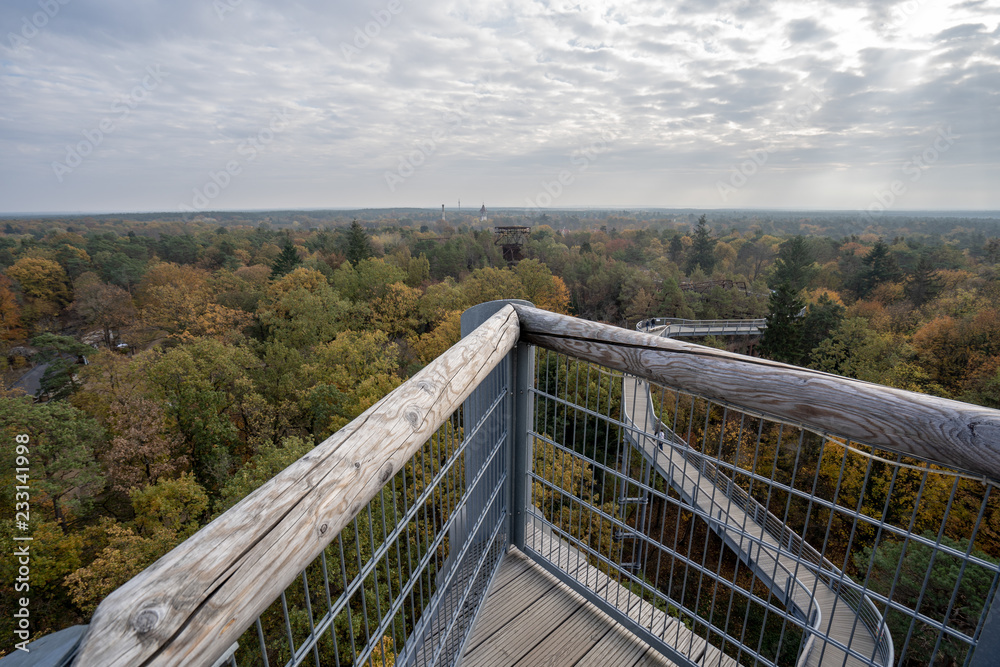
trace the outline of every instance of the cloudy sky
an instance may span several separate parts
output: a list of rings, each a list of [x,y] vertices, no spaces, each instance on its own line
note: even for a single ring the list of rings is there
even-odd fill
[[[552,206],[774,207],[841,209],[1000,209],[1000,0],[791,0],[446,1],[374,0],[346,3],[310,0],[4,0],[0,6],[0,213],[419,206]]]

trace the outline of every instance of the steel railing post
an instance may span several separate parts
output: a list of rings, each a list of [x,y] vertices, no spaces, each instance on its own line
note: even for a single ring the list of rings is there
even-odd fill
[[[509,469],[510,488],[509,507],[511,531],[511,544],[519,549],[524,549],[527,515],[526,509],[530,503],[530,487],[528,483],[528,473],[533,457],[533,444],[528,436],[528,431],[533,425],[533,406],[530,394],[534,373],[534,346],[519,342],[514,351],[513,404],[513,427],[511,433],[511,465]]]
[[[997,658],[1000,654],[1000,590],[995,590],[993,600],[987,613],[969,667],[988,667],[996,664]]]

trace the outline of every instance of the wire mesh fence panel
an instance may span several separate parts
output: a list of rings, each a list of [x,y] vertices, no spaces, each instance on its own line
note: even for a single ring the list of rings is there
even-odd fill
[[[332,665],[453,665],[508,542],[506,482],[510,415],[509,364],[501,364],[383,488],[241,637],[231,663],[241,666]]]
[[[968,665],[998,583],[1000,547],[1000,504],[995,487],[974,475],[749,411],[733,403],[720,403],[674,388],[656,386],[552,351],[538,350],[532,396],[532,527],[527,531],[526,549],[562,568],[606,607],[624,611],[626,625],[665,645],[668,658],[691,664],[800,665]]]

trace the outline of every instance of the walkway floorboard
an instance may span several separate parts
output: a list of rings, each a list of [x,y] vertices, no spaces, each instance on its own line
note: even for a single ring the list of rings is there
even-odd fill
[[[641,664],[653,667],[676,667],[624,628],[516,549],[511,549],[505,556],[467,643],[461,664],[465,667],[524,666],[544,665],[558,667],[569,665],[601,667],[636,667]]]

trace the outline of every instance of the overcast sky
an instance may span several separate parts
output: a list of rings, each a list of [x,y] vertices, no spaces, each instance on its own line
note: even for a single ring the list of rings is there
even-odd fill
[[[539,206],[784,207],[838,209],[1000,209],[1000,0],[810,1],[649,0],[605,2],[371,0],[347,3],[308,0],[2,0],[0,15],[0,212],[91,212],[402,206]]]

